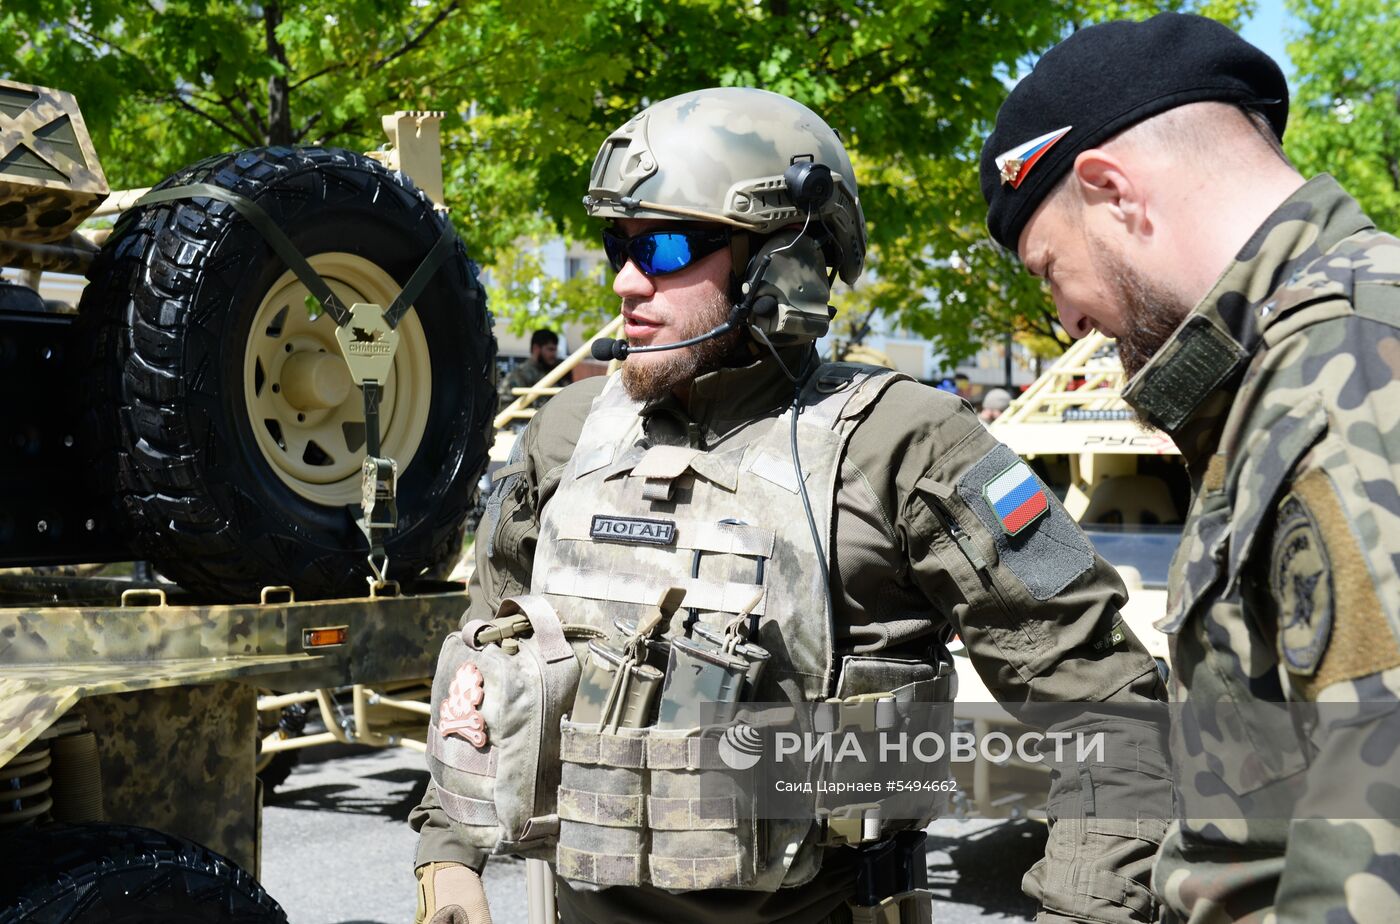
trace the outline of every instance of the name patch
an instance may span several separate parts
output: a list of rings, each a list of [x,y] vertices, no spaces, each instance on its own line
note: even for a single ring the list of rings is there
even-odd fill
[[[672,545],[675,541],[676,524],[672,521],[657,519],[611,516],[598,514],[592,517],[590,535],[594,540],[659,545]]]

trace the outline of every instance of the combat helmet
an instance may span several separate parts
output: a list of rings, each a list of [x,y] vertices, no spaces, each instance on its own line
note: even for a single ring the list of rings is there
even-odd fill
[[[814,340],[825,334],[830,321],[829,286],[836,276],[852,285],[862,272],[867,246],[865,224],[851,162],[837,133],[806,106],[781,95],[754,88],[703,89],[668,98],[639,112],[605,140],[594,162],[584,203],[590,216],[614,219],[641,218],[717,223],[752,233],[735,236],[736,283],[755,283],[760,306],[751,322],[784,343]],[[793,183],[792,168],[809,175],[821,196],[805,196]],[[816,171],[801,171],[803,164],[816,166]]]

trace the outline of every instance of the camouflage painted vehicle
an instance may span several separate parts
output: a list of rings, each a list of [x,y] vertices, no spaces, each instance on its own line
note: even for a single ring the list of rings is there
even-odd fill
[[[168,915],[132,919],[184,921],[278,921],[281,912],[257,885],[262,788],[257,779],[259,694],[328,698],[347,688],[352,698],[345,721],[330,724],[324,734],[346,742],[423,748],[428,703],[424,679],[444,634],[457,626],[465,601],[459,584],[423,588],[419,595],[299,602],[284,588],[268,588],[266,604],[190,605],[167,587],[94,578],[11,575],[0,581],[0,915],[0,921],[119,920],[137,908],[110,887],[114,880]]]
[[[367,156],[337,149],[267,148],[210,157],[150,189],[111,193],[75,100],[61,91],[0,80],[0,364],[12,437],[1,446],[0,565],[18,570],[0,574],[0,921],[280,921],[286,916],[257,883],[261,787],[254,770],[278,753],[331,740],[424,749],[429,678],[438,647],[465,610],[464,587],[435,579],[455,562],[488,448],[494,397],[494,341],[477,272],[444,217],[436,112],[385,116],[390,145]],[[36,573],[78,563],[150,561],[158,575],[149,580]],[[84,273],[88,281],[76,308],[40,295],[43,273]],[[297,737],[282,719],[309,707],[324,718],[325,731]],[[92,216],[119,215],[111,231],[80,228]],[[380,372],[371,375],[356,354],[381,356]],[[393,528],[371,529],[387,505]]]
[[[1165,615],[1168,567],[1179,541],[1189,495],[1189,479],[1178,449],[1166,435],[1139,423],[1120,393],[1126,382],[1114,342],[1096,332],[1075,343],[990,425],[990,432],[1028,462],[1057,495],[1094,544],[1096,551],[1118,569],[1130,596],[1121,614],[1165,674],[1167,667],[1167,638],[1152,625]],[[963,810],[990,817],[1042,816],[1047,787],[1046,764],[1029,765],[1014,756],[999,765],[985,759],[980,752],[976,761],[954,765],[959,774]],[[999,707],[965,658],[960,657],[957,717],[978,735],[1018,724]]]

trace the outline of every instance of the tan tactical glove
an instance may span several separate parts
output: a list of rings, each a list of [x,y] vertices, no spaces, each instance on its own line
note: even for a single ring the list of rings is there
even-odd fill
[[[471,869],[459,863],[435,862],[418,868],[416,872],[418,879],[418,906],[415,924],[492,924],[487,898],[478,875]]]

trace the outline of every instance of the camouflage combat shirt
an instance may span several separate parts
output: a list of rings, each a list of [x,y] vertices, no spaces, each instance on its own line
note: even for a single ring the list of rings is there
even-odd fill
[[[1172,435],[1192,470],[1194,502],[1172,570],[1168,616],[1159,624],[1171,637],[1174,714],[1173,753],[1181,783],[1182,814],[1165,841],[1152,881],[1170,914],[1192,922],[1241,921],[1400,921],[1400,784],[1396,701],[1400,684],[1400,312],[1400,239],[1377,232],[1355,202],[1325,175],[1305,184],[1270,216],[1168,343],[1131,382],[1125,396],[1142,414]]]
[[[1165,695],[1155,664],[1117,616],[1126,594],[1116,572],[1093,549],[1052,494],[1050,512],[1011,541],[989,525],[979,488],[1017,462],[958,397],[906,380],[891,384],[852,434],[838,480],[830,572],[837,653],[919,658],[956,630],[991,692],[1004,703],[1071,702],[1146,704]],[[1111,769],[1105,784],[1145,807],[1142,819],[1079,822],[1081,774],[1056,775],[1049,810],[1064,819],[1053,825],[1046,856],[1027,875],[1022,887],[1043,905],[1041,921],[1151,921],[1156,905],[1147,888],[1151,862],[1171,808],[1164,740],[1144,733],[1132,769]],[[518,446],[522,477],[494,489],[480,528],[468,618],[491,618],[502,598],[528,592],[541,509],[550,502],[603,380],[600,376],[570,386],[534,418]],[[568,921],[631,922],[721,920],[728,924],[822,921],[851,892],[851,873],[840,869],[845,847],[828,850],[821,875],[806,884],[772,893],[731,890],[673,893],[649,887],[575,891],[560,879],[560,906]],[[647,440],[709,449],[745,446],[790,404],[794,387],[770,358],[700,376],[693,384],[686,409],[671,397],[643,409]],[[455,840],[431,786],[410,821],[421,834],[416,864],[455,860],[480,869],[486,859]],[[800,352],[786,359],[795,368],[803,358]]]
[[[534,359],[528,359],[516,365],[502,380],[498,388],[498,397],[497,414],[516,400],[517,396],[512,391],[516,388],[528,388],[534,386],[550,372],[552,367],[547,368]],[[549,400],[549,396],[541,396],[535,399],[533,406],[537,410],[543,407]],[[561,388],[571,382],[571,375],[567,375],[558,383]]]

